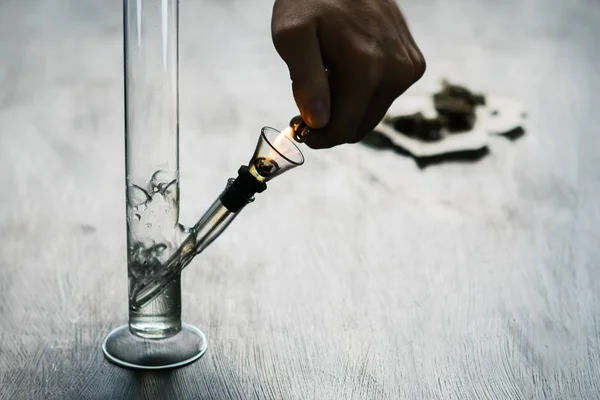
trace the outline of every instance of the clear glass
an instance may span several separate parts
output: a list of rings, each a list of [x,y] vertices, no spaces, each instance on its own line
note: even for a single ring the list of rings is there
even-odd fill
[[[227,209],[218,198],[206,212],[193,228],[191,228],[190,233],[180,247],[177,252],[172,255],[162,267],[151,274],[147,275],[145,279],[140,281],[135,291],[130,292],[130,307],[145,307],[156,299],[162,292],[167,290],[174,281],[180,276],[181,272],[192,260],[195,256],[199,254],[215,240],[227,227],[239,213],[234,213]]]
[[[181,323],[181,282],[179,273],[171,279],[162,292],[142,307],[137,307],[130,301],[144,277],[156,273],[181,245],[186,235],[179,223],[178,78],[178,0],[124,0],[125,145],[126,153],[126,203],[129,297],[129,324],[112,331],[104,342],[103,349],[108,359],[122,366],[137,368],[165,368],[183,365],[200,357],[206,349],[206,338],[199,329]]]
[[[304,164],[304,157],[292,138],[293,130],[289,127],[280,132],[272,127],[263,127],[253,155],[250,161],[249,165],[251,172],[262,180],[266,182],[297,166]]]
[[[188,236],[176,252],[159,268],[153,269],[137,282],[136,288],[130,292],[130,308],[146,307],[154,301],[162,293],[168,290],[171,284],[176,281],[181,272],[190,262],[216,239],[229,225],[241,210],[235,213],[230,211],[224,206],[219,197],[190,231]],[[301,152],[292,139],[291,130],[285,130],[281,132],[269,127],[263,127],[253,155],[249,163],[251,173],[259,180],[265,182],[291,169],[304,163],[304,158]],[[230,179],[222,195],[228,190],[234,179]],[[248,202],[254,201],[253,197]]]

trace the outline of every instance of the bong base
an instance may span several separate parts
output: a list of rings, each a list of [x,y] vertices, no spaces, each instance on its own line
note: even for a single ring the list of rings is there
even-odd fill
[[[145,339],[132,334],[127,324],[117,328],[108,335],[102,346],[103,352],[109,361],[121,367],[137,369],[163,369],[180,367],[195,361],[203,355],[207,348],[207,342],[205,336],[199,329],[187,324],[182,324],[182,330],[175,335],[164,339]]]

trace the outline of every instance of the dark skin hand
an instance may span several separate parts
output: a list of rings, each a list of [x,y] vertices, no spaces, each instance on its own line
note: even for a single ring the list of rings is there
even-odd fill
[[[422,54],[411,35],[400,9],[394,0],[276,0],[273,11],[272,24],[272,35],[276,50],[289,67],[294,98],[304,120],[314,130],[307,137],[306,144],[313,149],[328,148],[346,143],[355,143],[361,140],[382,120],[393,101],[403,93],[424,74],[426,65]]]

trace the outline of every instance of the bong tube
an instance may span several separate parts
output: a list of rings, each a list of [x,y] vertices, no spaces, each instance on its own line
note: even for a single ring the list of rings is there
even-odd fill
[[[190,231],[188,236],[179,248],[164,264],[161,268],[155,268],[141,280],[134,290],[130,291],[130,307],[143,307],[153,301],[167,286],[171,281],[178,277],[180,273],[191,261],[195,256],[201,252],[219,236],[246,205],[254,200],[254,194],[264,192],[267,187],[266,182],[288,170],[303,164],[304,157],[293,141],[292,135],[297,129],[290,127],[294,132],[280,132],[272,128],[264,127],[261,132],[257,145],[249,165],[239,167],[237,178],[229,180],[226,188],[198,222]]]
[[[254,200],[254,193],[261,192],[266,189],[266,185],[254,179],[250,174],[247,167],[240,167],[240,176],[236,179],[230,179],[225,189],[204,214],[200,220],[190,230],[188,235],[179,248],[166,262],[163,266],[141,280],[135,291],[130,292],[130,305],[135,308],[145,306],[164,291],[171,282],[179,276],[181,272],[192,260],[196,256],[209,246],[229,225],[246,205]]]
[[[141,282],[138,289],[134,292],[130,292],[130,303],[133,308],[144,307],[154,299],[161,295],[180,274],[183,269],[188,266],[191,261],[206,248],[222,233],[238,214],[230,211],[223,204],[218,198],[191,230],[187,238],[182,244],[177,252],[173,254],[161,268]]]
[[[182,234],[178,221],[179,215],[178,85],[178,0],[123,0],[124,15],[125,134],[127,206],[127,231],[129,298],[143,276],[150,270],[166,261],[180,245]],[[161,294],[140,309],[129,302],[129,328],[132,333],[141,337],[159,339],[174,335],[181,330],[181,291],[180,278],[176,277]]]

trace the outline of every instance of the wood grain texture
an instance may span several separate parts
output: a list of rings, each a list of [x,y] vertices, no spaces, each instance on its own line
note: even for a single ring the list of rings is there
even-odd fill
[[[428,73],[411,91],[425,93],[443,76],[468,81],[475,87],[522,99],[530,111],[528,133],[517,142],[494,138],[490,155],[475,163],[450,163],[421,170],[406,157],[357,145],[320,152],[307,151],[307,165],[274,182],[184,274],[184,321],[198,325],[209,339],[209,351],[196,363],[174,371],[143,373],[116,368],[105,360],[99,346],[109,330],[126,321],[126,304],[121,19],[120,1],[68,0],[0,1],[0,392],[0,399],[588,399],[600,399],[600,250],[598,232],[600,221],[600,121],[598,116],[600,3],[588,0],[510,0],[499,2],[475,0],[406,0],[401,3],[428,61]],[[199,216],[248,157],[262,125],[283,126],[296,112],[285,67],[271,46],[269,27],[271,1],[182,1],[181,6],[181,152],[183,221],[190,222]],[[270,247],[256,236],[257,229],[273,233]]]

